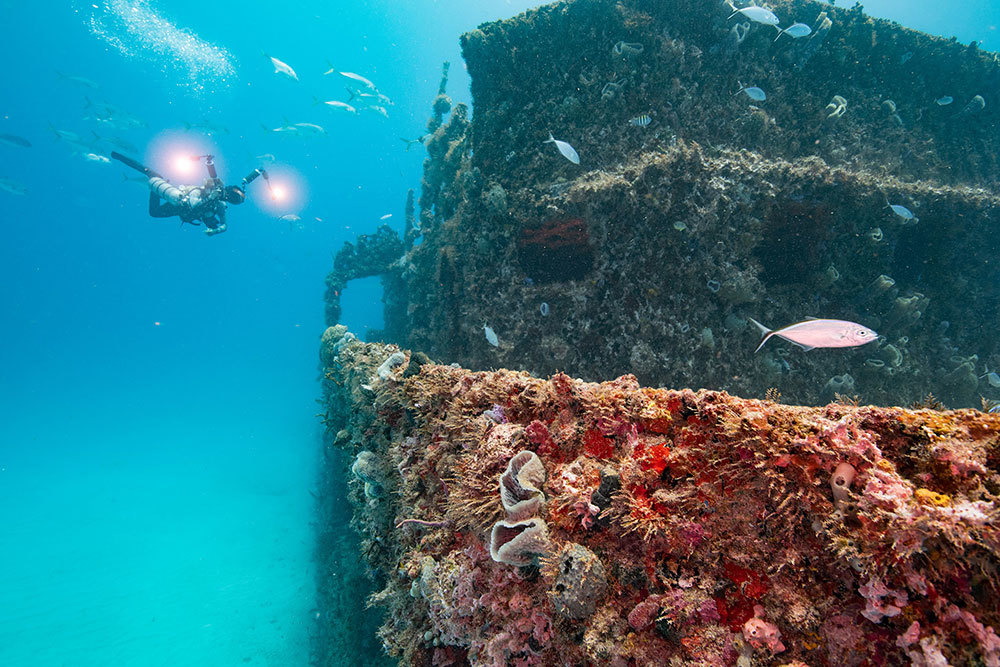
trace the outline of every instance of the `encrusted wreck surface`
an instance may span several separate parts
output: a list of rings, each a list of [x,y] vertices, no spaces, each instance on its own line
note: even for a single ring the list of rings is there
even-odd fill
[[[434,104],[418,217],[410,213],[405,254],[392,262],[381,259],[365,271],[383,273],[386,292],[386,339],[471,368],[510,367],[545,375],[561,370],[592,381],[631,372],[646,384],[711,388],[756,397],[774,386],[793,402],[819,405],[838,393],[881,404],[910,404],[931,392],[951,407],[972,406],[1000,394],[984,375],[1000,363],[1000,343],[985,332],[1000,329],[999,236],[992,232],[1000,201],[995,185],[1000,174],[1000,69],[993,54],[866,17],[862,12],[805,0],[772,3],[783,27],[797,21],[810,25],[813,33],[797,40],[750,21],[716,0],[577,0],[558,3],[472,31],[461,40],[472,83],[475,114],[459,104],[446,122],[444,88]],[[749,317],[778,328],[811,316],[856,320],[879,331],[879,343],[850,350],[804,352],[776,339],[754,356],[758,334]],[[340,309],[334,293],[354,273],[333,272],[327,322],[335,324]],[[569,163],[547,140],[549,131],[578,150],[581,165]],[[766,91],[761,102],[740,91],[740,83]],[[484,321],[499,335],[498,348],[483,337]],[[899,216],[887,204],[906,207],[913,219]],[[649,115],[649,125],[628,121]]]
[[[328,329],[322,341],[329,447],[346,451],[353,460],[350,494],[366,560],[380,589],[371,600],[386,612],[381,634],[385,648],[405,665],[843,665],[1000,665],[997,497],[1000,492],[1000,416],[969,410],[949,412],[835,404],[812,408],[739,398],[718,392],[643,388],[633,375],[595,385],[560,374],[545,380],[506,370],[478,372],[437,364],[392,345],[360,343],[341,326]]]

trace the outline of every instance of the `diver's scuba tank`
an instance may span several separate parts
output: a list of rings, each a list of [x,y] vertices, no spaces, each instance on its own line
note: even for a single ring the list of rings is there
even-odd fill
[[[177,205],[182,205],[187,199],[187,195],[178,188],[159,176],[155,176],[149,179],[149,186],[152,192],[172,204]]]

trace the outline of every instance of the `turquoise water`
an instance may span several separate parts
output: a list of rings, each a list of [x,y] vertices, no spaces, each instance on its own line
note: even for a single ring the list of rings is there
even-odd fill
[[[266,3],[112,0],[42,4],[0,0],[3,62],[0,133],[26,138],[32,147],[0,145],[0,177],[27,189],[21,196],[0,189],[0,315],[0,665],[306,665],[312,610],[312,501],[319,427],[315,416],[317,339],[323,328],[323,278],[341,244],[386,222],[401,232],[406,188],[418,186],[423,152],[399,141],[421,135],[444,60],[453,62],[449,92],[457,101],[470,101],[458,46],[459,33],[538,3],[476,0]],[[238,181],[267,153],[276,158],[270,169],[292,197],[273,205],[259,181],[250,187],[250,202],[230,211],[230,231],[209,239],[197,228],[147,217],[147,193],[120,164],[85,159],[87,153],[105,157],[115,148],[169,172],[178,153],[213,151],[226,182]],[[869,2],[867,13],[899,20],[909,26],[1000,49],[1000,10],[993,1],[968,2]],[[386,113],[351,116],[313,105],[313,98],[347,100],[343,80],[322,76],[328,62],[371,79],[394,103]],[[381,326],[377,280],[350,285],[344,295],[344,321],[354,332]],[[290,138],[264,130],[295,122],[320,123],[326,136]],[[293,66],[301,81],[277,75],[263,51]],[[95,118],[94,103],[114,105],[117,127]],[[185,123],[207,127],[187,132]]]

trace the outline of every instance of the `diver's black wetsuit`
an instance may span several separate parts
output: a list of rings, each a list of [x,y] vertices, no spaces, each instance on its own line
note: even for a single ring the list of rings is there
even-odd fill
[[[216,198],[211,198],[196,207],[175,204],[161,198],[156,192],[151,190],[149,201],[149,216],[156,218],[167,218],[176,216],[180,218],[182,222],[197,225],[199,220],[203,222],[212,233],[220,233],[226,231],[226,203]]]

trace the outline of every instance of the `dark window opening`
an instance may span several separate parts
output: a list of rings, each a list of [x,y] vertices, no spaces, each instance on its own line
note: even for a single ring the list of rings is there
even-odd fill
[[[592,268],[594,261],[594,254],[590,245],[587,227],[581,218],[565,218],[550,220],[537,227],[524,228],[518,241],[518,257],[522,269],[528,277],[537,282],[559,282],[583,278]]]

